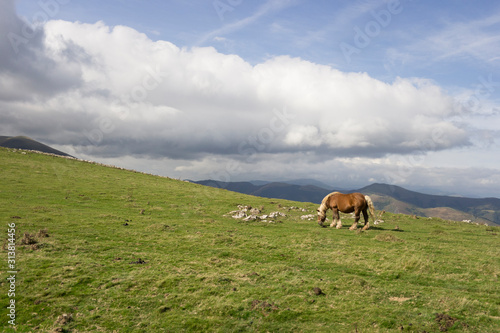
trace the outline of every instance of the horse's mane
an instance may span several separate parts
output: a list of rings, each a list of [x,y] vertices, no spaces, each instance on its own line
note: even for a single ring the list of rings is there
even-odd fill
[[[326,203],[330,198],[332,196],[336,194],[341,193],[336,191],[337,192],[333,192],[324,197],[320,206],[319,210],[322,211],[326,211],[327,209]]]
[[[329,199],[332,196],[336,194],[341,193],[337,191],[335,192],[333,192],[324,197],[322,201],[322,205],[325,204],[326,204],[326,203]]]

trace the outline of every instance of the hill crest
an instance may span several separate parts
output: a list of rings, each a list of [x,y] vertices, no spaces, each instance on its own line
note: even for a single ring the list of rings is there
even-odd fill
[[[51,154],[68,157],[73,157],[66,153],[60,151],[30,138],[25,136],[0,136],[0,147],[15,149],[31,150]]]

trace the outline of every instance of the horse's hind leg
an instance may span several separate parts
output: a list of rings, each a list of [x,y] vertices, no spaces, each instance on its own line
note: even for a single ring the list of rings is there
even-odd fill
[[[364,227],[363,226],[362,230],[368,230],[369,226],[369,222],[367,209],[365,209],[362,211],[365,222]]]
[[[356,210],[355,213],[355,221],[353,225],[348,229],[350,230],[357,230],[357,224],[360,218],[360,212]]]

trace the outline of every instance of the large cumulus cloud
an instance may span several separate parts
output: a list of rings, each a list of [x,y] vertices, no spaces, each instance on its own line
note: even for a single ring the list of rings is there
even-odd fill
[[[56,55],[52,54],[47,47],[45,31],[40,22],[30,22],[19,18],[15,11],[15,0],[5,0],[0,3],[0,101],[23,101],[49,97],[55,93],[79,86],[81,77],[80,66],[67,52]]]
[[[345,73],[328,66],[319,65],[297,58],[275,57],[256,65],[251,65],[238,56],[221,54],[211,47],[184,49],[165,41],[152,41],[145,35],[125,26],[109,27],[102,22],[87,24],[50,20],[33,38],[3,62],[1,74],[4,97],[0,102],[3,110],[1,130],[13,130],[17,127],[26,132],[39,133],[53,143],[80,146],[87,153],[104,156],[137,155],[176,158],[197,158],[208,154],[241,155],[246,152],[292,153],[305,151],[336,156],[381,156],[385,154],[445,149],[469,143],[466,132],[458,126],[445,121],[457,111],[452,98],[430,82],[419,79],[398,79],[390,84],[379,81],[363,73]],[[23,23],[18,19],[1,28],[19,30]],[[34,93],[42,94],[34,103],[26,103]],[[3,40],[2,48],[10,48]],[[13,101],[8,97],[19,96]]]

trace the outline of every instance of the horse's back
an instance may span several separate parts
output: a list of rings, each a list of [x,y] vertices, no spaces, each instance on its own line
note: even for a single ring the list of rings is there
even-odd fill
[[[361,193],[357,192],[350,194],[353,199],[360,202],[364,202],[366,201],[365,197],[366,196]]]
[[[337,196],[337,206],[342,210],[349,213],[358,209],[365,209],[367,206],[366,200],[364,195],[358,192],[346,194],[339,193]]]

